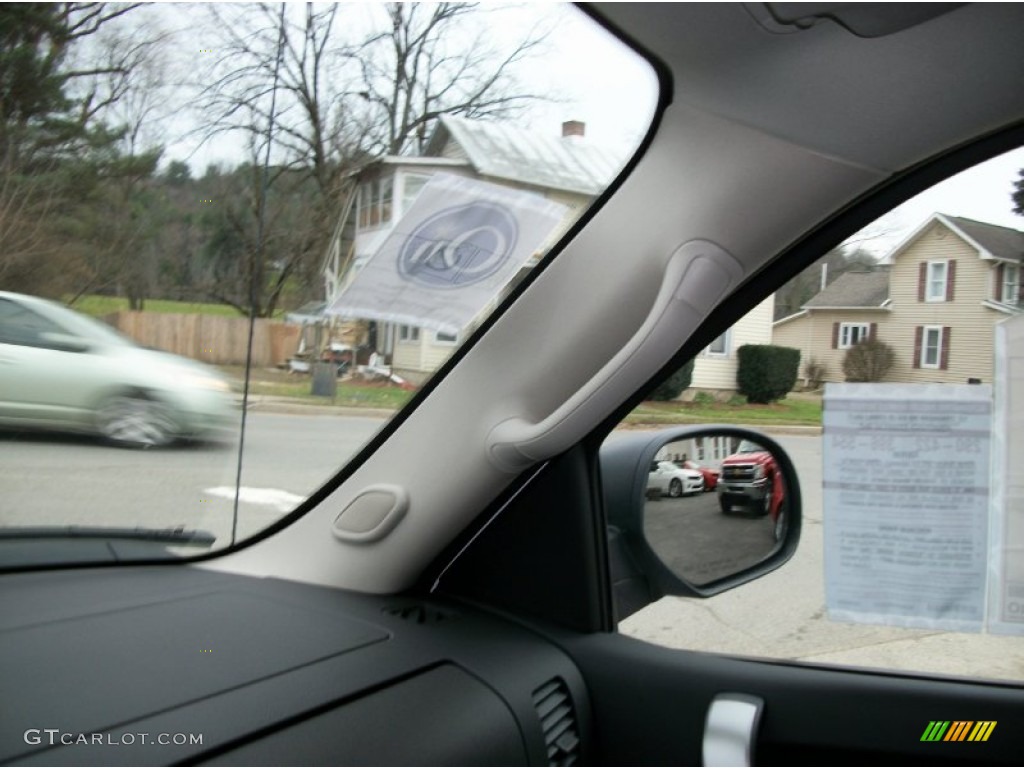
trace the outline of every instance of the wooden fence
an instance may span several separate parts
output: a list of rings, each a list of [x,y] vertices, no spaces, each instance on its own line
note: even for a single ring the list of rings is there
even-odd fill
[[[246,318],[193,314],[176,314],[139,311],[123,311],[104,316],[105,321],[140,344],[216,365],[240,365],[245,363],[250,321]],[[272,367],[284,364],[295,353],[301,332],[300,326],[264,319],[256,319],[253,331],[252,365],[260,367]]]

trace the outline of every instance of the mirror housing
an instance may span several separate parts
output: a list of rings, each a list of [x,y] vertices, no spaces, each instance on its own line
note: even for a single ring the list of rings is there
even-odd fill
[[[609,556],[615,602],[616,622],[666,595],[706,598],[751,581],[779,567],[792,556],[798,543],[801,525],[801,496],[795,468],[786,452],[772,439],[755,431],[730,425],[703,425],[688,427],[675,427],[654,432],[626,432],[613,434],[602,445],[599,456],[609,544]],[[776,481],[784,484],[784,494],[776,491],[777,507],[771,510],[771,519],[781,521],[765,534],[773,537],[770,551],[754,562],[737,566],[735,571],[717,572],[706,581],[699,581],[680,573],[681,567],[672,568],[651,545],[645,532],[646,506],[661,495],[656,482],[656,468],[668,462],[657,460],[666,446],[686,441],[718,437],[755,443],[775,459],[771,471],[779,475]],[[716,493],[717,499],[709,499],[703,506],[712,504],[723,512],[734,512],[729,495]],[[694,488],[675,484],[668,495],[674,497]],[[722,541],[723,552],[735,544],[732,539]],[[763,514],[768,517],[769,499],[764,499]],[[663,472],[670,474],[671,466],[661,466]]]
[[[85,353],[91,351],[92,345],[89,341],[80,337],[69,334],[54,332],[45,332],[40,334],[40,338],[47,347],[54,350],[73,353]]]

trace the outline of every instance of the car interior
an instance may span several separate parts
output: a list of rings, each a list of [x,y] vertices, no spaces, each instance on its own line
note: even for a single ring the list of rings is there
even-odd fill
[[[618,632],[617,622],[667,594],[699,601],[784,567],[801,543],[801,479],[781,445],[740,427],[726,433],[771,449],[785,477],[788,520],[779,545],[740,572],[687,582],[666,568],[635,525],[657,448],[709,428],[605,443],[609,434],[649,391],[779,286],[865,225],[937,181],[1024,143],[1024,7],[1018,4],[597,3],[579,6],[585,15],[646,58],[658,76],[659,101],[651,128],[618,178],[397,416],[316,492],[271,527],[225,550],[168,562],[122,555],[119,562],[4,567],[0,585],[0,765],[381,765],[1018,764],[1024,751],[1024,690],[1017,684],[662,648]],[[1000,723],[986,743],[933,743],[919,738],[927,721],[960,717]],[[200,743],[153,743],[159,734],[203,734]]]

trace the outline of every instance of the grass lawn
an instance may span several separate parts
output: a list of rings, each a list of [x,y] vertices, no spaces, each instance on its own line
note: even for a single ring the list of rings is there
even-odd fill
[[[348,406],[389,409],[398,409],[408,401],[413,392],[401,389],[396,386],[377,383],[339,381],[336,396],[333,401],[329,398],[311,395],[312,381],[308,375],[294,375],[283,371],[271,369],[254,369],[250,382],[250,394],[290,398],[307,404]],[[233,387],[237,392],[242,392],[243,370],[242,366],[219,366],[232,381]]]
[[[233,317],[243,317],[236,309],[228,305],[209,303],[196,303],[165,300],[145,300],[143,309],[148,312],[215,315]],[[72,307],[76,310],[88,315],[101,316],[129,309],[127,298],[92,295],[82,296]],[[283,315],[283,312],[277,312],[274,317]]]
[[[745,404],[680,402],[644,402],[626,417],[625,422],[633,425],[646,424],[656,425],[721,423],[725,424],[815,426],[821,426],[822,405],[820,396],[801,394],[792,394],[781,401],[766,405]]]
[[[628,425],[710,424],[715,423],[759,426],[821,426],[822,398],[819,393],[791,393],[785,400],[769,405],[752,405],[735,403],[677,402],[645,401],[623,420]],[[370,383],[347,380],[339,383],[335,400],[311,394],[311,378],[307,375],[295,375],[279,369],[258,368],[253,370],[250,386],[250,394],[288,398],[300,403],[390,409],[398,409],[405,405],[413,393],[381,382]],[[219,366],[232,381],[235,391],[242,392],[243,366]]]
[[[679,402],[644,402],[623,420],[628,425],[710,424],[715,423],[761,426],[820,426],[822,409],[820,393],[792,393],[782,401],[768,405],[752,405],[735,403]],[[311,394],[311,378],[307,375],[297,376],[278,369],[254,369],[250,384],[250,394],[288,398],[300,403],[390,409],[400,409],[414,393],[383,383],[354,382],[350,380],[339,382],[335,400]],[[220,366],[221,370],[231,379],[235,390],[241,393],[244,370],[242,366]]]

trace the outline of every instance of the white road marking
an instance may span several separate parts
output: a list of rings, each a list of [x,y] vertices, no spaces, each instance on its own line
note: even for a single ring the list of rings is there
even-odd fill
[[[307,497],[295,494],[284,490],[272,488],[256,488],[243,486],[238,489],[239,501],[243,503],[272,506],[282,512],[287,512],[293,509]],[[206,489],[204,493],[232,500],[235,498],[235,488],[222,486]]]

